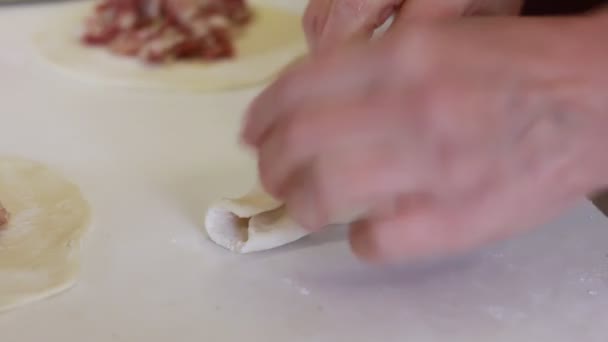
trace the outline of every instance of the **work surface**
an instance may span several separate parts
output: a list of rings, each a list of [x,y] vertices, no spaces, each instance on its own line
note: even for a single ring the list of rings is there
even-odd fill
[[[608,342],[608,220],[589,203],[582,203],[558,220],[533,233],[456,260],[391,269],[366,267],[352,258],[340,230],[320,234],[275,251],[245,256],[236,256],[208,242],[201,229],[202,216],[211,199],[244,191],[254,180],[254,163],[235,141],[242,110],[258,89],[222,94],[165,93],[81,84],[49,68],[31,47],[29,37],[46,11],[45,7],[0,8],[0,78],[1,118],[0,154],[16,155],[47,162],[80,184],[94,211],[93,227],[83,246],[83,272],[79,283],[72,291],[0,316],[1,341],[105,341],[153,342],[168,341],[380,341],[445,342],[497,341]]]

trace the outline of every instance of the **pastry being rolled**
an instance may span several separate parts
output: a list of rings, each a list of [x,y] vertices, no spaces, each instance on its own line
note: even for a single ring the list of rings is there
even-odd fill
[[[309,234],[310,233],[293,221],[288,215],[284,205],[266,193],[258,186],[242,197],[231,199],[222,199],[212,204],[208,210],[205,219],[205,228],[210,239],[217,244],[236,253],[247,253],[272,249],[291,243]]]

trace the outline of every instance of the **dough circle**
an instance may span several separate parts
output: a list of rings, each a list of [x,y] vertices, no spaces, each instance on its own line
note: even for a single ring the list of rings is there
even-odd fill
[[[75,282],[79,267],[79,243],[89,224],[90,209],[77,186],[67,181],[63,177],[39,163],[21,159],[0,157],[0,199],[10,214],[10,220],[7,226],[0,230],[0,312],[54,295],[70,288]]]
[[[102,48],[89,47],[81,45],[79,38],[85,17],[91,13],[93,4],[90,0],[83,3],[71,3],[62,8],[59,15],[34,37],[34,43],[44,59],[61,70],[83,81],[108,85],[200,91],[221,91],[251,86],[268,81],[280,72],[282,68],[298,57],[305,54],[307,50],[304,34],[301,28],[301,15],[296,11],[273,5],[272,0],[255,0],[250,2],[255,16],[254,22],[245,29],[235,42],[237,53],[236,58],[212,63],[179,61],[168,65],[152,66],[146,65],[135,59],[114,55]]]
[[[205,229],[210,239],[220,246],[237,253],[247,253],[268,250],[288,244],[311,234],[289,218],[283,204],[267,194],[258,186],[242,197],[231,199],[223,199],[214,203],[209,207],[205,219]]]

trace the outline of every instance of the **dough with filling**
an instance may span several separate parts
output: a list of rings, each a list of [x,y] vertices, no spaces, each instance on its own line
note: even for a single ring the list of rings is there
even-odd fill
[[[247,253],[272,249],[288,244],[308,235],[310,233],[289,218],[284,205],[267,194],[258,186],[242,197],[231,199],[222,199],[212,204],[208,210],[205,219],[205,228],[210,239],[218,245],[237,253]]]
[[[2,229],[7,225],[9,218],[9,214],[7,210],[4,207],[0,201],[0,229]]]
[[[307,47],[301,24],[301,14],[296,11],[282,7],[270,0],[253,0],[251,5],[255,17],[251,24],[247,26],[235,41],[237,55],[232,59],[207,63],[199,61],[181,61],[164,65],[154,66],[146,65],[136,59],[114,55],[102,48],[95,48],[83,45],[79,40],[85,17],[90,14],[94,3],[88,1],[81,3],[70,3],[57,6],[58,15],[56,19],[51,21],[34,38],[34,42],[44,59],[60,69],[84,81],[111,85],[171,89],[183,89],[197,91],[218,91],[251,86],[268,81],[276,75],[293,60],[307,52]]]
[[[90,212],[89,205],[82,196],[79,188],[42,164],[22,159],[0,157],[0,198],[9,215],[8,223],[4,225],[0,231],[0,312],[56,294],[69,288],[74,284],[79,268],[79,243],[89,223]]]

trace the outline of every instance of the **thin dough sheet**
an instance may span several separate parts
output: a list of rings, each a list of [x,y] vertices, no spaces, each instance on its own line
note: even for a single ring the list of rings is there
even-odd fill
[[[89,224],[90,212],[89,205],[82,196],[79,188],[42,164],[21,159],[0,157],[0,199],[10,214],[9,222],[0,233],[0,312],[56,294],[69,288],[75,283],[79,267],[79,243]]]

